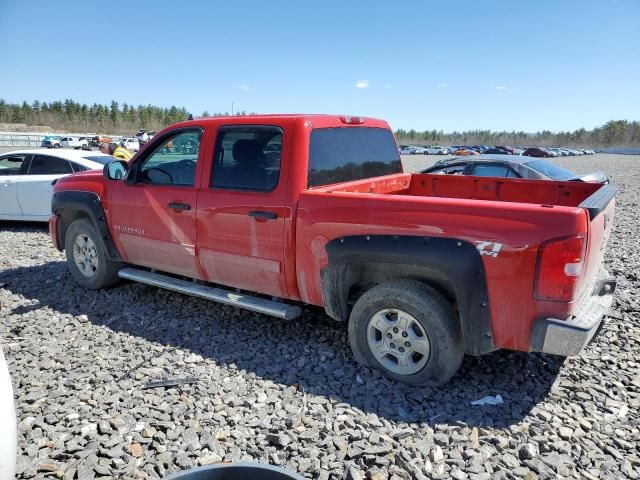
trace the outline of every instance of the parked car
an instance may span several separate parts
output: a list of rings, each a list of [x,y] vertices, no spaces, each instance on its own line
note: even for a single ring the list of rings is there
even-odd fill
[[[457,156],[464,156],[479,155],[479,152],[469,147],[464,147],[466,148],[460,148],[456,150],[455,150],[453,154]]]
[[[554,153],[559,157],[563,156],[567,156],[570,154],[568,150],[560,148],[555,147],[551,147],[547,149]]]
[[[492,147],[485,145],[475,145],[470,147],[468,147],[475,151],[481,154],[485,152],[484,151]]]
[[[2,420],[2,428],[0,428],[0,480],[13,480],[15,477],[15,473],[17,454],[17,429],[16,414],[14,402],[14,397],[10,374],[7,363],[0,344],[0,417]]]
[[[488,150],[493,149],[499,149],[508,152],[508,154],[514,155],[518,155],[519,148],[518,150],[517,148],[510,146],[494,146],[496,147],[491,147],[484,149],[486,150],[482,153],[489,153]]]
[[[140,145],[137,139],[132,137],[124,137],[126,138],[122,138],[119,144],[131,152],[136,152],[140,149]]]
[[[64,148],[85,149],[89,149],[89,144],[86,138],[85,139],[81,139],[77,137],[73,137],[69,136],[70,137],[63,137],[60,141],[60,146]]]
[[[554,153],[549,150],[545,148],[539,147],[532,147],[526,149],[523,154],[524,156],[537,157],[551,157],[556,156]]]
[[[422,173],[433,174],[449,174],[494,177],[523,178],[541,180],[572,181],[603,183],[608,183],[608,177],[602,172],[597,172],[584,175],[579,175],[544,159],[532,159],[527,157],[499,154],[484,154],[470,158],[454,158],[439,161],[431,167],[422,171]]]
[[[487,149],[483,152],[483,154],[504,155],[512,155],[514,154],[510,151],[506,150],[501,147],[495,147]]]
[[[46,152],[39,149],[21,150],[0,154],[0,220],[47,221],[51,210],[52,182],[60,178],[76,172],[81,172],[89,170],[99,170],[114,157],[108,155],[71,150],[58,150],[54,153]]]
[[[433,155],[445,155],[449,153],[449,151],[446,147],[438,146],[426,146],[425,149],[424,154]]]
[[[400,145],[399,148],[399,153],[402,155],[413,155],[417,153],[417,151],[416,147],[408,145]]]
[[[41,144],[42,147],[51,148],[60,148],[61,146],[60,142],[61,138],[57,136],[45,136]]]
[[[322,306],[330,317],[348,323],[349,340],[355,358],[396,380],[414,384],[440,385],[456,372],[465,353],[476,355],[502,348],[565,355],[577,354],[596,335],[612,299],[616,281],[600,270],[606,241],[612,229],[617,186],[588,183],[440,176],[404,173],[392,130],[385,121],[370,118],[323,115],[272,115],[206,118],[178,123],[160,132],[131,162],[111,161],[102,172],[89,172],[60,179],[55,185],[49,233],[56,248],[65,251],[71,276],[82,286],[92,289],[108,288],[124,278],[287,319],[301,315],[300,303]],[[164,154],[164,145],[195,142],[194,153]],[[263,156],[275,144],[286,145],[279,160],[266,164]]]
[[[415,148],[416,154],[425,154],[426,148],[422,146],[412,146]]]

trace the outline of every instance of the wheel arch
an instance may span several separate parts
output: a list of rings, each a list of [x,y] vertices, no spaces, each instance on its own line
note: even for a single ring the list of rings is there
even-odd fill
[[[373,286],[393,280],[402,279],[418,280],[433,287],[454,304],[457,309],[466,353],[478,355],[496,350],[493,339],[485,273],[481,258],[475,246],[467,241],[449,238],[406,236],[372,235],[341,237],[328,242],[326,246],[328,262],[321,272],[323,301],[326,313],[336,320],[347,321],[353,304],[358,297]]]
[[[113,261],[123,261],[115,246],[109,230],[104,210],[101,203],[99,195],[94,192],[80,191],[63,191],[61,192],[55,192],[52,199],[52,212],[58,216],[57,240],[59,245],[64,246],[64,241],[68,228],[72,222],[80,218],[88,218],[93,224],[100,237],[101,246],[109,259]]]

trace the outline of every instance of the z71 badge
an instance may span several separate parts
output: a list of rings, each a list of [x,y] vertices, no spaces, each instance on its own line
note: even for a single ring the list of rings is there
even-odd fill
[[[503,245],[502,243],[489,242],[481,241],[476,241],[477,244],[476,247],[480,254],[481,255],[486,255],[494,257],[497,257]]]

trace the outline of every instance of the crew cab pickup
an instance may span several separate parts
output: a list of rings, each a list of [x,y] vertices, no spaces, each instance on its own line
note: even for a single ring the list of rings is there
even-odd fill
[[[301,314],[300,303],[320,306],[335,320],[347,322],[350,342],[355,358],[395,379],[413,384],[439,385],[446,381],[457,371],[464,354],[478,355],[501,349],[544,352],[561,355],[577,355],[601,328],[617,284],[600,266],[614,216],[616,186],[589,183],[404,173],[394,135],[386,122],[370,118],[322,115],[266,115],[198,119],[176,124],[159,133],[128,162],[112,161],[101,172],[84,172],[60,179],[55,185],[49,229],[56,248],[65,251],[71,275],[84,287],[96,289],[112,286],[122,279],[133,280],[287,319]]]

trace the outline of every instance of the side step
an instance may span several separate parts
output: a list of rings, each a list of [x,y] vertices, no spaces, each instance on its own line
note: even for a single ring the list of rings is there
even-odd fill
[[[288,320],[301,316],[302,311],[300,307],[257,297],[240,294],[219,288],[211,287],[185,280],[178,279],[170,276],[133,268],[124,268],[119,271],[119,277],[124,279],[131,280],[185,294],[225,304]]]

